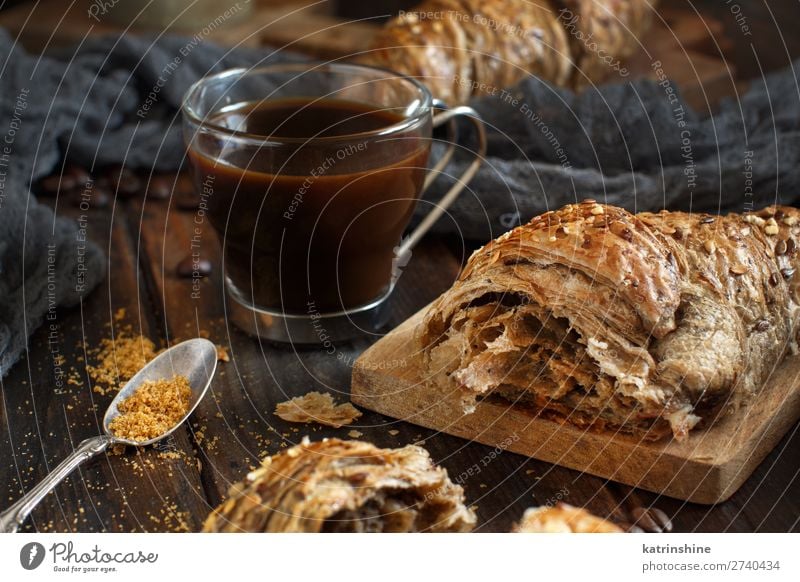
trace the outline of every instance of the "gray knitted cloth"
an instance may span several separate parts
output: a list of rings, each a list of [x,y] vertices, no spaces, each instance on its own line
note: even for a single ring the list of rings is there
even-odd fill
[[[700,118],[681,99],[677,87],[647,80],[610,84],[576,95],[530,78],[508,93],[476,100],[473,104],[489,126],[489,157],[467,192],[454,203],[450,217],[436,225],[439,231],[457,230],[466,237],[485,241],[540,213],[586,197],[638,211],[666,209],[717,212],[739,212],[775,203],[792,204],[800,197],[800,86],[795,75],[799,62],[786,69],[752,82],[747,94],[725,100],[711,117]],[[448,172],[457,176],[467,162],[459,161]],[[453,181],[442,177],[444,185]]]
[[[682,102],[676,87],[645,81],[610,84],[576,95],[530,78],[511,91],[473,102],[489,127],[489,154],[479,174],[435,229],[483,242],[543,211],[588,197],[638,211],[664,208],[714,211],[740,211],[776,202],[793,203],[798,195],[800,93],[793,67],[754,82],[748,94],[725,102],[714,116],[701,119]],[[93,169],[112,164],[163,171],[179,169],[184,159],[178,111],[183,93],[196,78],[228,68],[291,59],[297,56],[245,49],[227,51],[197,38],[164,37],[156,41],[128,36],[89,40],[76,49],[43,58],[27,55],[0,29],[0,313],[0,374],[4,374],[25,348],[26,339],[54,305],[72,305],[96,285],[104,272],[101,251],[83,241],[75,223],[56,217],[32,197],[27,185],[57,168],[63,158]],[[451,178],[442,177],[425,197],[435,202]],[[467,161],[462,154],[447,172],[458,176]],[[430,208],[420,203],[417,218]]]

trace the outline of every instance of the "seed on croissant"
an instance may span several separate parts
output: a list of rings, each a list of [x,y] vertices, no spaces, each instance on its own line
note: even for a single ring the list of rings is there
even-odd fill
[[[764,225],[766,221],[762,218],[756,215],[752,214],[748,214],[743,217],[743,221],[761,226]]]
[[[779,233],[779,228],[774,218],[770,218],[766,223],[764,230],[767,235],[775,235]]]
[[[745,265],[738,264],[737,265],[733,265],[730,269],[731,272],[737,275],[741,275],[747,272],[747,267],[743,266]]]
[[[762,319],[757,322],[754,327],[755,331],[759,332],[763,332],[769,329],[770,325],[769,321],[765,319]]]

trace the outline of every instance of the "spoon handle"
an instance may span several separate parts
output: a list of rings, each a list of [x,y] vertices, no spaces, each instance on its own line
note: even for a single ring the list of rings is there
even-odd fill
[[[85,461],[106,450],[114,440],[111,436],[102,435],[86,439],[81,442],[67,458],[63,461],[40,482],[10,507],[0,514],[0,533],[15,533],[38,503],[76,468]]]

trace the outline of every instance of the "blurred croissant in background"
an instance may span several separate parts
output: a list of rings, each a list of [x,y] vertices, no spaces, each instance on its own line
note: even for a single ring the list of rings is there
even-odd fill
[[[496,93],[531,75],[562,87],[580,88],[601,81],[614,72],[624,77],[628,74],[621,62],[636,51],[642,34],[648,29],[656,1],[636,0],[428,0],[390,21],[376,37],[372,49],[359,60],[403,73],[425,82],[434,96],[452,105],[466,102],[472,95]]]

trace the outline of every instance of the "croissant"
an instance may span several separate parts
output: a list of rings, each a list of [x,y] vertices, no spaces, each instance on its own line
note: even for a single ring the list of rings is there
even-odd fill
[[[603,80],[616,73],[623,77],[627,76],[628,72],[621,62],[635,53],[642,43],[642,36],[649,30],[656,1],[648,2],[642,0],[561,0],[564,5],[558,10],[559,20],[564,26],[570,41],[570,48],[574,61],[573,73],[569,85],[575,88],[581,88]]]
[[[446,470],[433,465],[426,450],[412,445],[397,449],[380,449],[367,442],[326,439],[315,443],[305,442],[264,460],[259,468],[247,475],[245,480],[230,487],[228,499],[211,512],[202,529],[207,532],[462,532],[472,530],[476,520],[475,514],[464,505],[463,489],[449,480]]]
[[[639,36],[647,30],[654,3],[643,0],[513,0],[426,0],[411,11],[405,12],[389,22],[376,36],[370,51],[361,57],[360,61],[398,71],[420,79],[428,85],[433,95],[451,104],[464,103],[473,95],[498,92],[531,75],[561,86],[579,87],[604,79],[615,70],[624,76],[627,72],[619,63],[639,47]]]
[[[514,532],[521,533],[623,533],[622,529],[613,523],[596,516],[584,509],[574,507],[563,502],[551,507],[545,506],[526,509],[521,521],[514,527]]]
[[[596,429],[616,430],[650,439],[685,436],[697,425],[708,426],[722,410],[746,405],[788,350],[795,351],[799,301],[796,276],[800,211],[787,207],[770,207],[757,212],[719,216],[673,212],[631,214],[625,210],[588,200],[543,214],[492,241],[471,256],[454,286],[433,303],[415,332],[429,381],[462,395],[465,412],[471,412],[478,398],[499,398],[515,406],[530,407],[545,416]]]

